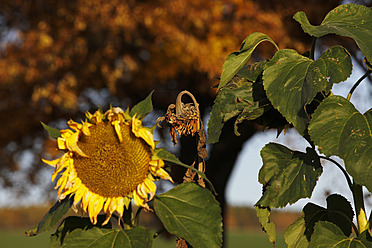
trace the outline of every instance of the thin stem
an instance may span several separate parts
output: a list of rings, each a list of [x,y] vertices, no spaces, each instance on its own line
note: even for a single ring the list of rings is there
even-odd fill
[[[350,101],[352,95],[355,90],[364,79],[369,76],[372,72],[372,70],[368,70],[363,76],[359,78],[355,84],[353,86],[348,94],[347,99],[348,100]]]
[[[344,168],[336,161],[330,158],[324,156],[320,156],[318,157],[329,161],[333,163],[341,170],[345,177],[347,181],[349,187],[352,192],[353,190],[353,184],[348,174]]]
[[[312,42],[312,46],[310,52],[309,58],[313,60],[314,60],[315,49],[317,37],[313,37]]]

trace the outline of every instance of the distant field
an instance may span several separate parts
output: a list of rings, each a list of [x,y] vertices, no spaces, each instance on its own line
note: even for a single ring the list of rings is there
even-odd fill
[[[0,231],[0,247],[5,248],[41,248],[48,247],[50,233],[41,234],[37,236],[33,237],[28,237],[24,236],[24,231]],[[245,231],[231,231],[227,233],[226,242],[228,248],[273,248],[272,244],[268,240],[264,233],[251,232]],[[175,239],[165,240],[160,237],[154,240],[154,248],[175,248]],[[282,248],[286,247],[284,241],[284,240],[282,235],[278,237],[278,241],[275,247],[278,248]]]

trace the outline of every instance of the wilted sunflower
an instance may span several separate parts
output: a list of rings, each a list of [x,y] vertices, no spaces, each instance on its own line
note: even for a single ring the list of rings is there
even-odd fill
[[[96,225],[99,212],[103,209],[107,216],[104,225],[108,222],[112,214],[117,211],[121,218],[125,207],[127,208],[132,198],[135,204],[148,209],[147,202],[154,197],[156,190],[155,180],[159,178],[172,181],[168,173],[163,169],[164,163],[162,159],[156,156],[152,129],[142,126],[142,121],[134,116],[132,117],[120,108],[112,108],[104,114],[99,109],[93,115],[87,112],[87,120],[80,124],[71,120],[66,123],[71,129],[61,130],[58,140],[58,148],[67,152],[61,157],[52,161],[42,160],[46,163],[56,168],[52,176],[52,182],[59,173],[60,176],[56,184],[60,201],[70,194],[74,197],[73,209],[79,204],[83,212],[88,212],[92,223]]]

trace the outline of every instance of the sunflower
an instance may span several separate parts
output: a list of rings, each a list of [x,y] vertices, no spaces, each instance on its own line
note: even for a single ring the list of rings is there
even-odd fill
[[[142,121],[119,108],[112,108],[103,114],[100,109],[93,114],[86,112],[86,122],[78,123],[71,120],[67,122],[70,129],[60,130],[60,137],[58,137],[58,148],[66,151],[60,158],[50,161],[42,159],[46,163],[56,168],[52,176],[52,182],[59,175],[56,185],[59,201],[69,195],[74,197],[73,208],[76,212],[79,205],[83,213],[88,212],[92,224],[97,224],[97,216],[102,209],[106,214],[105,225],[115,211],[122,217],[123,215],[124,207],[128,209],[131,199],[139,206],[149,209],[147,202],[154,197],[156,190],[155,180],[159,178],[172,181],[171,177],[164,169],[164,161],[156,155],[155,142],[153,138],[153,128],[142,127]]]

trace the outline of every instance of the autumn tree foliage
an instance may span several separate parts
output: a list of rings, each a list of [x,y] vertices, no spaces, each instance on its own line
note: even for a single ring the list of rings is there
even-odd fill
[[[218,80],[224,60],[229,53],[237,49],[247,34],[257,31],[267,34],[282,48],[292,48],[302,52],[308,51],[311,45],[292,18],[293,14],[300,10],[305,11],[314,24],[319,24],[327,12],[339,4],[337,0],[327,1],[258,1],[228,0],[188,1],[183,0],[165,1],[102,1],[58,1],[46,0],[42,1],[0,0],[0,45],[0,112],[2,123],[0,130],[0,151],[2,159],[0,174],[1,187],[25,185],[39,182],[36,176],[39,170],[45,167],[38,158],[42,151],[51,142],[43,131],[40,122],[59,124],[58,120],[81,117],[84,111],[94,109],[99,103],[103,108],[111,104],[126,107],[137,102],[154,89],[154,108],[164,112],[180,90],[187,89],[195,95],[203,113],[207,114],[216,94],[216,89],[211,88]],[[241,128],[249,128],[249,132],[239,137],[227,132],[222,134],[220,143],[212,146],[206,173],[214,183],[219,194],[220,202],[224,202],[224,188],[237,156],[244,142],[256,132],[257,126],[247,123]],[[27,171],[27,179],[19,183],[11,175],[19,172],[22,155],[26,152],[33,153],[31,165]],[[273,46],[262,44],[254,54],[252,59],[274,54]],[[55,155],[56,151],[50,148],[47,153]],[[188,153],[184,145],[180,155]],[[225,154],[234,154],[227,158]]]

